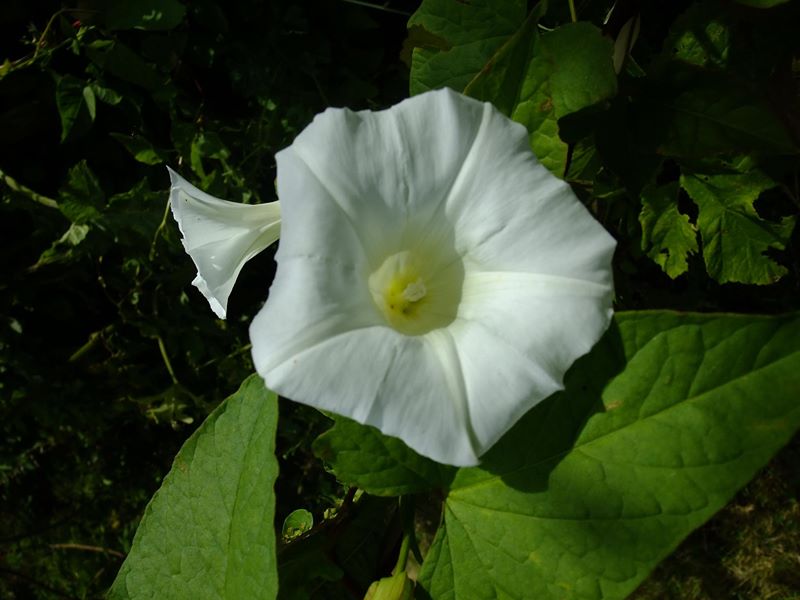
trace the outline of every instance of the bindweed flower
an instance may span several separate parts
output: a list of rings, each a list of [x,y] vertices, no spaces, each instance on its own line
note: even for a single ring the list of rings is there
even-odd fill
[[[182,243],[198,269],[198,274],[192,282],[207,299],[213,311],[222,319],[226,318],[228,299],[237,277],[245,263],[277,240],[280,234],[280,206],[278,202],[256,205],[247,205],[218,199],[203,192],[189,183],[172,170],[168,168],[171,180],[170,203],[173,215],[182,233]]]
[[[277,271],[267,301],[250,326],[254,365],[269,387],[286,397],[372,425],[436,461],[461,466],[473,465],[530,408],[563,387],[563,376],[574,361],[590,350],[611,322],[613,289],[611,265],[615,242],[579,202],[568,185],[548,172],[531,153],[526,130],[490,106],[446,89],[418,95],[382,112],[327,109],[277,156],[277,185],[283,219]],[[251,249],[264,246],[271,227],[267,207],[215,204],[199,191],[174,178],[172,200],[180,224],[201,279],[207,283],[209,301],[224,305],[232,280]],[[213,245],[222,247],[225,258],[207,263]],[[214,234],[206,245],[197,224]],[[196,199],[200,215],[192,217]]]

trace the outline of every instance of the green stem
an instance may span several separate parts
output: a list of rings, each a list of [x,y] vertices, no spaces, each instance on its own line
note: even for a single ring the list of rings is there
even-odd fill
[[[170,211],[170,198],[167,198],[166,204],[162,219],[154,234],[154,235],[149,252],[149,258],[151,261],[155,258],[157,242],[167,222]]]
[[[568,0],[569,8],[570,10],[571,20],[573,23],[577,21],[577,16],[575,7],[574,0]]]
[[[0,170],[0,180],[9,188],[13,191],[25,196],[38,203],[48,207],[58,209],[58,203],[53,199],[42,195],[21,184],[11,177]]]
[[[400,549],[396,565],[392,571],[392,575],[396,575],[406,570],[409,551],[415,542],[414,525],[414,510],[415,512],[414,500],[412,496],[401,496],[399,499],[399,509],[401,524],[403,531],[403,535]]]
[[[114,326],[110,325],[102,329],[91,333],[86,343],[77,350],[69,357],[68,362],[75,362],[81,359],[87,354],[100,342],[101,342],[104,336],[112,331]]]
[[[396,575],[401,572],[405,571],[407,562],[410,545],[411,537],[412,534],[407,530],[403,534],[399,555],[395,566],[392,571],[392,575]]]
[[[169,359],[163,339],[159,335],[156,338],[163,361],[168,372],[172,380],[173,384],[180,385]]]

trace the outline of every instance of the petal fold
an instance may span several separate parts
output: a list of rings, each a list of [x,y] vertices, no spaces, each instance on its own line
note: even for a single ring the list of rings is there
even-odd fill
[[[281,221],[281,208],[279,202],[249,205],[218,199],[200,190],[189,183],[174,171],[168,168],[171,180],[170,197],[171,210],[182,234],[182,244],[197,268],[198,274],[192,282],[206,298],[215,314],[222,319],[226,318],[228,298],[240,272],[246,262],[276,241],[280,237]]]

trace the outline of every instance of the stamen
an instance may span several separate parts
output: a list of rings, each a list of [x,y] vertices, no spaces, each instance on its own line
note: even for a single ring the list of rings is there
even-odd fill
[[[410,303],[419,301],[421,299],[426,295],[427,291],[421,276],[415,281],[407,285],[403,291],[402,294],[403,299]]]

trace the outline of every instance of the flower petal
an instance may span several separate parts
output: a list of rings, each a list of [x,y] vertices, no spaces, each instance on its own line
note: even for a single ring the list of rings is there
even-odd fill
[[[259,371],[270,389],[280,389],[282,394],[310,405],[337,413],[377,427],[385,434],[398,437],[417,452],[440,462],[461,466],[477,465],[478,459],[472,443],[462,400],[451,396],[450,380],[457,381],[460,376],[442,369],[440,345],[447,342],[425,336],[404,336],[383,325],[348,331],[334,336],[320,336],[317,341],[280,364]],[[256,319],[250,333],[266,334],[267,320]],[[260,365],[259,354],[254,352],[254,361]]]
[[[309,169],[336,200],[345,216],[359,232],[368,256],[384,258],[388,248],[408,246],[412,241],[406,236],[441,232],[442,219],[436,216],[457,176],[480,128],[484,105],[446,88],[409,99],[381,112],[329,109],[319,115],[293,142],[291,150],[307,164]],[[279,164],[278,188],[284,177]],[[279,188],[279,197],[286,196]]]
[[[215,314],[224,320],[226,316],[227,304],[230,293],[243,266],[248,260],[276,241],[280,235],[281,217],[280,204],[276,202],[257,205],[247,205],[218,199],[203,192],[189,183],[172,170],[168,169],[171,177],[170,202],[173,215],[179,226],[184,247],[197,267],[198,274],[192,283],[203,293]]]
[[[610,265],[616,242],[577,199],[567,183],[555,177],[539,163],[530,150],[527,132],[523,126],[508,119],[486,103],[484,123],[461,172],[447,199],[446,214],[457,233],[456,248],[474,268],[484,270],[515,271],[566,276],[604,284],[611,281]]]
[[[529,409],[563,387],[563,376],[576,359],[587,353],[609,325],[612,315],[611,305],[613,290],[610,284],[604,285],[588,281],[528,273],[488,272],[468,272],[465,278],[464,289],[457,322],[452,329],[464,368],[465,384],[471,422],[478,444],[478,453],[484,453]]]

